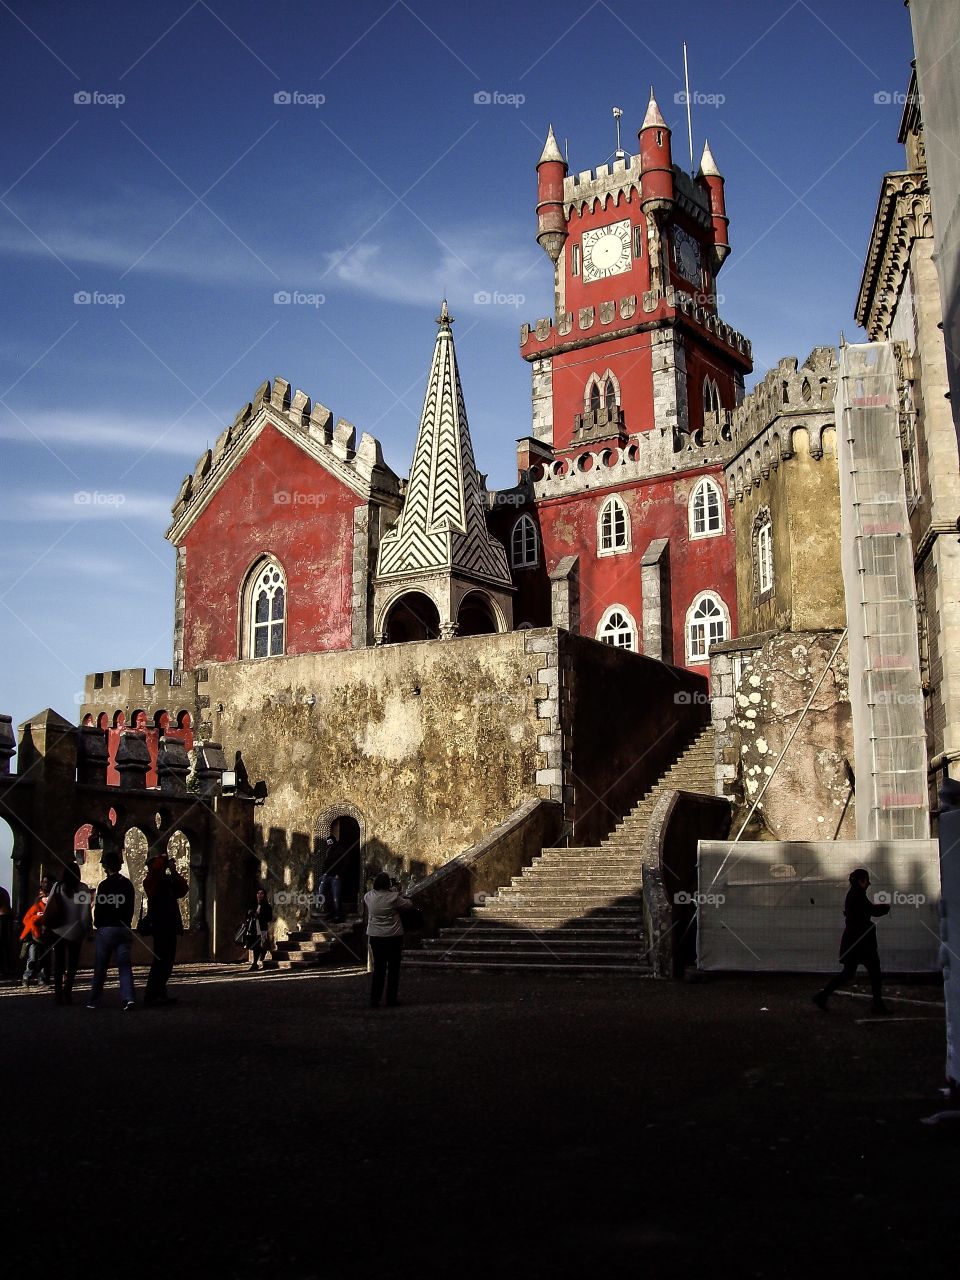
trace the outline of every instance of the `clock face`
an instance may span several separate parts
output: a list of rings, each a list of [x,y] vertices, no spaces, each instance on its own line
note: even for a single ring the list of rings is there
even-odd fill
[[[583,268],[583,278],[587,283],[627,271],[631,265],[631,225],[628,219],[607,226],[585,231],[582,238]]]
[[[680,228],[675,228],[673,235],[674,259],[678,270],[685,279],[699,284],[701,276],[701,257],[700,246],[696,240]]]

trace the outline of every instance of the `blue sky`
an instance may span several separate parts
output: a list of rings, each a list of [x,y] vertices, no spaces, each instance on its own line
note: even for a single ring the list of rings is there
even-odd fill
[[[679,0],[660,6],[617,2],[449,5],[420,0],[336,5],[295,0],[157,0],[152,3],[0,0],[0,43],[4,51],[0,252],[6,301],[0,334],[0,435],[4,460],[1,709],[20,721],[48,704],[72,719],[86,671],[171,664],[172,552],[162,537],[180,480],[263,379],[279,374],[380,439],[395,471],[407,471],[443,291],[449,297],[478,464],[496,485],[514,480],[514,440],[529,430],[529,375],[517,352],[519,325],[551,311],[551,265],[534,240],[535,163],[551,120],[576,172],[606,162],[614,146],[611,106],[623,107],[624,146],[634,149],[650,83],[674,132],[674,159],[686,164],[681,41],[688,40],[696,156],[706,134],[726,180],[732,254],[720,278],[724,317],[753,340],[758,375],[780,357],[858,333],[851,316],[882,173],[902,166],[896,98],[906,87],[912,53],[908,14],[900,0],[711,0]],[[315,295],[313,304],[275,304],[278,291]],[[475,304],[482,291],[510,300]],[[482,92],[508,100],[478,104]]]

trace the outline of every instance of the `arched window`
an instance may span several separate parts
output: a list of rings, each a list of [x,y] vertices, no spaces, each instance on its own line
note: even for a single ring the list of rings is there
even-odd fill
[[[723,499],[719,487],[712,479],[704,477],[697,484],[691,494],[689,505],[689,534],[691,538],[700,538],[714,536],[723,533]]]
[[[598,522],[598,555],[603,556],[616,554],[629,551],[631,546],[631,530],[629,517],[623,502],[616,496],[611,496],[603,505],[600,511]]]
[[[282,655],[285,650],[286,594],[283,570],[276,561],[270,559],[259,564],[251,575],[247,603],[247,615],[249,619],[248,651],[247,656],[257,658]]]
[[[524,514],[514,524],[511,534],[511,563],[514,568],[524,568],[537,566],[538,560],[538,541],[536,527],[530,515]]]
[[[596,638],[602,642],[613,646],[637,652],[637,628],[633,617],[624,606],[618,604],[610,606],[604,613],[597,628]]]
[[[589,395],[589,409],[591,413],[599,412],[601,405],[601,400],[600,389],[598,384],[595,380],[591,383]]]
[[[703,388],[703,413],[705,422],[718,416],[721,411],[721,406],[718,383],[708,376],[704,379]]]
[[[712,645],[719,643],[727,637],[729,624],[727,611],[720,597],[715,593],[707,591],[699,594],[692,603],[687,613],[686,624],[686,640],[687,660],[688,664],[705,664],[708,660],[709,650]]]
[[[772,521],[768,508],[762,508],[754,523],[753,537],[754,567],[754,580],[757,596],[761,599],[772,592],[774,584],[774,572],[772,538]]]
[[[608,377],[605,386],[605,407],[609,413],[616,409],[617,405],[617,393],[612,379]]]

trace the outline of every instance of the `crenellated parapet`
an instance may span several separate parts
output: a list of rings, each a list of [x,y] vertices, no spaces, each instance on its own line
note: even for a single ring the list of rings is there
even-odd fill
[[[732,449],[724,468],[730,500],[743,501],[744,495],[778,470],[781,463],[793,457],[796,450],[795,437],[802,432],[811,458],[817,460],[836,450],[834,402],[838,373],[837,352],[833,347],[815,347],[801,366],[796,357],[784,357],[772,368],[732,415]]]
[[[380,442],[367,432],[361,433],[358,443],[356,428],[344,419],[334,420],[331,410],[302,391],[293,389],[287,380],[277,377],[260,385],[253,398],[237,414],[234,420],[218,437],[213,447],[200,456],[192,474],[184,478],[172,509],[173,523],[165,536],[176,542],[210,495],[236,463],[265,424],[269,420],[366,500],[376,493],[388,499],[399,497],[399,479],[384,461]]]
[[[724,411],[700,429],[689,433],[657,428],[630,436],[627,443],[535,462],[527,472],[524,483],[529,485],[536,500],[560,497],[587,489],[612,488],[658,476],[714,465],[723,462],[731,449],[731,415]]]
[[[192,723],[197,714],[198,700],[198,679],[203,670],[175,672],[168,669],[155,669],[152,679],[147,679],[146,668],[135,668],[92,673],[85,677],[83,699],[80,714],[82,720],[89,716],[95,725],[104,714],[111,727],[121,724],[134,727],[139,714],[143,717],[144,725],[156,726],[157,718],[165,713],[172,724],[178,724],[183,716],[189,716]]]
[[[597,306],[583,307],[576,312],[565,312],[559,319],[541,318],[533,325],[521,325],[520,344],[522,358],[531,361],[595,340],[602,340],[612,336],[635,333],[680,316],[694,323],[701,331],[738,356],[745,369],[752,367],[752,346],[749,340],[725,322],[711,310],[701,305],[694,295],[670,286],[662,293],[646,291],[639,300],[636,294],[600,302]]]

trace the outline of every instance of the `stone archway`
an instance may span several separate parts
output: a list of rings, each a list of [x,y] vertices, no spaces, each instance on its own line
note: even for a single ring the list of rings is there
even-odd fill
[[[322,870],[326,869],[341,876],[342,912],[347,913],[359,910],[366,881],[367,845],[366,821],[361,811],[351,804],[344,803],[326,807],[317,819],[314,866],[314,888],[318,887]],[[332,837],[335,843],[332,849],[332,859],[328,859],[326,840]],[[330,860],[331,866],[324,866]]]
[[[441,636],[441,617],[435,601],[423,591],[412,590],[403,593],[394,599],[387,608],[382,626],[384,644],[405,643],[435,639]]]

